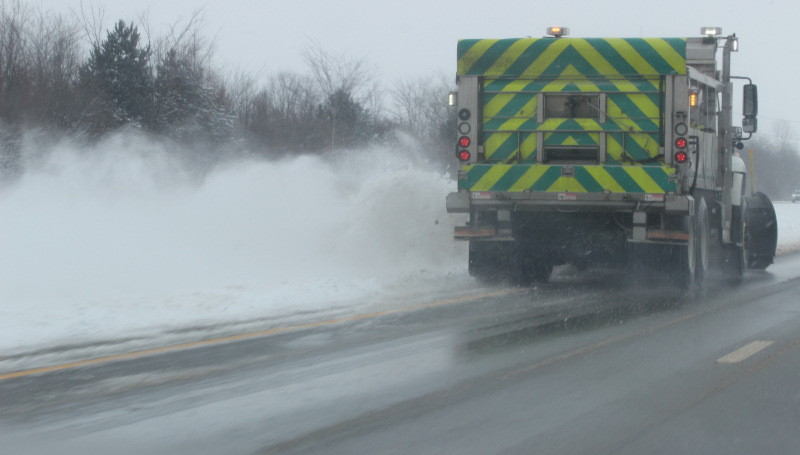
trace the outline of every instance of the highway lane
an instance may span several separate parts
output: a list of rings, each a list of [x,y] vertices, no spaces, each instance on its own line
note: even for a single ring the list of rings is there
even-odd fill
[[[339,323],[28,376],[0,381],[0,448],[7,453],[111,453],[701,453],[797,453],[800,446],[800,278],[800,254],[781,257],[766,273],[751,273],[742,285],[715,278],[705,289],[684,297],[647,281],[632,282],[618,274],[586,274],[533,289]],[[716,363],[734,352],[733,363]]]

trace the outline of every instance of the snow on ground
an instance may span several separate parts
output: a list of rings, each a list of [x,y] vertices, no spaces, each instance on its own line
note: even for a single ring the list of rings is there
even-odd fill
[[[350,312],[393,299],[420,298],[416,289],[431,289],[436,282],[467,283],[465,245],[451,242],[455,219],[446,213],[444,200],[453,185],[449,178],[426,167],[424,160],[396,159],[387,151],[375,150],[324,158],[302,157],[276,162],[253,161],[233,163],[211,173],[200,182],[163,151],[141,139],[117,136],[92,150],[77,152],[66,146],[54,151],[47,162],[26,174],[21,181],[0,190],[0,356],[43,347],[158,334],[188,326],[216,325],[260,318],[278,318],[312,312]]]
[[[454,186],[452,180],[430,169],[419,157],[396,157],[384,150],[341,154],[335,157],[298,157],[277,162],[245,161],[229,164],[199,180],[184,165],[150,142],[131,136],[117,136],[90,150],[77,151],[66,145],[59,147],[18,182],[0,189],[0,356],[5,357],[50,347],[110,342],[119,350],[123,339],[131,339],[129,348],[146,346],[156,336],[160,342],[179,341],[185,327],[241,331],[351,314],[381,307],[399,306],[472,293],[478,288],[466,273],[466,244],[452,241],[453,225],[464,221],[445,213],[444,197]],[[780,252],[800,250],[800,204],[777,204]]]
[[[778,221],[778,247],[777,252],[779,255],[793,252],[800,251],[800,204],[787,202],[776,202],[774,205]]]

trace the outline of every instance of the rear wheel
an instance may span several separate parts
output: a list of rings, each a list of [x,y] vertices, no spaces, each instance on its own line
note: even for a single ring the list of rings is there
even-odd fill
[[[527,285],[533,277],[529,276],[522,258],[519,246],[516,242],[508,241],[470,241],[469,254],[469,273],[482,285],[495,285],[505,282],[514,285]]]
[[[524,238],[513,243],[516,260],[516,274],[513,278],[515,284],[526,286],[533,283],[544,283],[549,281],[552,269],[553,260],[552,255],[540,237],[535,240],[528,238]]]
[[[674,276],[675,282],[683,288],[687,289],[694,283],[696,276],[696,250],[697,252],[695,229],[695,222],[692,216],[684,217],[684,229],[689,235],[689,239],[686,245],[677,245],[671,248],[670,255],[672,270]]]
[[[776,252],[778,231],[777,226],[777,219],[773,204],[765,194],[760,192],[751,197],[745,198],[747,210],[747,263],[748,269],[763,270],[773,263]]]
[[[747,205],[743,197],[740,207],[734,206],[732,210],[732,218],[731,239],[734,243],[726,246],[724,253],[723,270],[725,274],[734,278],[739,279],[743,278],[747,270],[747,248],[748,228]]]
[[[696,266],[696,270],[695,274],[697,282],[703,282],[708,275],[710,268],[710,225],[708,209],[704,199],[700,197],[695,213],[695,227],[694,232],[696,236],[695,246]]]
[[[485,285],[495,285],[502,281],[503,277],[503,252],[501,247],[494,242],[469,241],[469,257],[468,268],[469,274],[475,278],[478,283]]]
[[[533,257],[521,262],[522,269],[521,272],[523,280],[529,283],[545,283],[549,281],[553,268],[552,261],[543,257]]]

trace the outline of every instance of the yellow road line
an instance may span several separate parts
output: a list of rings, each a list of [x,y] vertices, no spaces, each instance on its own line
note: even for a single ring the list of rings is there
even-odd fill
[[[346,322],[372,318],[421,309],[509,294],[526,290],[526,288],[511,289],[439,301],[420,305],[343,317],[323,321],[284,327],[280,327],[261,331],[174,345],[115,355],[51,366],[9,373],[0,375],[0,381],[20,377],[102,363],[118,360],[129,359],[147,355],[179,350],[245,339],[265,336],[302,329],[312,328]]]

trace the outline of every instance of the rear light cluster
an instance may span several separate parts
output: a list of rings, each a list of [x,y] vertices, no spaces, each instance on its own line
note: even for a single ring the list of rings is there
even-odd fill
[[[678,137],[674,143],[677,150],[674,156],[674,161],[679,164],[685,163],[688,159],[688,155],[685,149],[687,148],[688,142],[686,138],[682,137]]]
[[[466,136],[461,136],[458,140],[456,155],[459,160],[463,162],[469,161],[471,157],[471,153],[465,149],[471,145],[471,139]],[[458,117],[461,122],[458,128],[461,134],[466,134],[470,132],[470,125],[465,122],[471,118],[471,113],[469,109],[463,108],[458,111]]]

